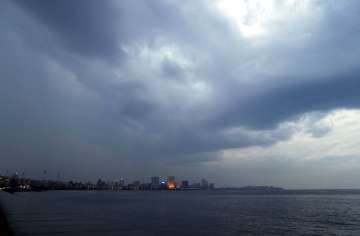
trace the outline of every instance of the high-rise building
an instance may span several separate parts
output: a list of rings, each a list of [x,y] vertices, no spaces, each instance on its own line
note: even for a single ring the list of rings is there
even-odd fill
[[[151,177],[151,189],[160,189],[160,177],[158,176],[155,176]]]
[[[160,183],[160,177],[158,176],[155,176],[151,177],[151,184],[154,185],[159,185]]]

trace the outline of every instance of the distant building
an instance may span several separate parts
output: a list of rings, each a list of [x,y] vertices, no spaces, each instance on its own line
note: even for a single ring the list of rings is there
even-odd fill
[[[125,182],[124,178],[120,178],[119,183],[120,187],[125,187]]]
[[[103,190],[107,188],[107,186],[106,182],[101,180],[102,179],[98,179],[96,186],[97,189],[99,190]],[[76,188],[76,184],[72,181],[69,181],[68,184],[69,188]]]
[[[161,185],[160,187],[160,177],[158,176],[155,176],[151,177],[151,189],[160,189]]]
[[[120,183],[122,182],[119,180],[116,180],[112,181],[110,186],[112,190],[122,190],[124,186],[125,185]]]
[[[181,188],[188,188],[189,186],[189,181],[185,180],[184,179],[181,183]]]
[[[151,177],[151,184],[154,185],[159,185],[160,183],[160,177],[158,176],[155,176]]]
[[[209,189],[214,190],[215,188],[215,184],[214,183],[210,183],[209,185]]]
[[[140,181],[134,181],[133,183],[128,185],[128,189],[131,190],[140,190]]]
[[[139,189],[142,190],[151,190],[152,188],[152,187],[151,183],[144,183],[140,184],[140,185]]]
[[[159,176],[160,182],[160,184],[166,184],[167,180],[167,177],[163,176]]]
[[[196,189],[200,189],[201,185],[200,183],[194,183],[190,185],[190,187]]]
[[[207,180],[206,179],[202,179],[201,182],[201,189],[207,190],[209,188],[209,184]]]

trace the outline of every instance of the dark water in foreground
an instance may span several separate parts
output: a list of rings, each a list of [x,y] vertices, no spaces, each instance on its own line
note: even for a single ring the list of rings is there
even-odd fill
[[[16,235],[90,235],[168,235],[172,236],[181,235],[355,235],[360,235],[360,194],[302,195],[243,195],[235,193],[217,192],[88,192],[49,192],[38,193],[19,193],[15,195],[0,193],[0,198],[8,214],[10,223],[14,230]]]

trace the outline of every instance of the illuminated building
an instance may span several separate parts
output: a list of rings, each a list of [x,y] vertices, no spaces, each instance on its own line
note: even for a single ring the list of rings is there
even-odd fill
[[[171,190],[176,189],[176,185],[175,178],[174,176],[168,176],[166,184],[167,189]]]
[[[172,190],[176,189],[176,183],[171,181],[170,183],[168,180],[167,185],[167,189]]]
[[[161,176],[159,177],[160,181],[160,184],[166,184],[167,180],[167,177],[163,176]]]

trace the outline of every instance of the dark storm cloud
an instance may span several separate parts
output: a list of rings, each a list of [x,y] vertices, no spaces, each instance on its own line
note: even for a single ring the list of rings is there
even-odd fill
[[[115,59],[118,55],[120,50],[118,41],[119,33],[117,26],[122,21],[119,13],[115,8],[114,4],[110,1],[85,0],[73,1],[67,1],[57,0],[51,1],[37,0],[33,1],[19,0],[15,0],[16,3],[38,19],[40,23],[45,25],[56,34],[61,42],[70,52],[80,54],[85,56],[104,57],[108,59]]]
[[[131,169],[150,167],[159,171],[158,163],[197,163],[216,160],[222,149],[254,146],[268,146],[290,137],[293,131],[289,128],[278,128],[280,123],[312,111],[327,111],[339,108],[359,107],[359,97],[356,90],[359,86],[358,55],[360,49],[357,43],[360,35],[351,23],[358,20],[358,14],[352,8],[359,6],[355,1],[345,9],[335,10],[326,4],[321,5],[325,16],[318,26],[309,30],[312,36],[309,40],[296,40],[290,34],[284,38],[280,33],[270,37],[265,45],[256,48],[233,29],[227,20],[205,2],[184,1],[180,4],[168,1],[145,2],[139,1],[28,1],[16,0],[15,2],[3,1],[1,15],[0,57],[2,118],[2,148],[5,162],[14,167],[21,160],[26,166],[41,169],[47,167],[66,169],[70,175],[82,165],[82,176],[94,176],[103,173],[106,166],[112,165],[110,176],[121,170],[126,174],[131,174]],[[328,130],[314,130],[314,135],[324,135]],[[337,27],[323,27],[333,23]],[[349,15],[340,15],[346,10]],[[284,29],[286,35],[290,29]],[[345,26],[339,27],[341,21]]]

